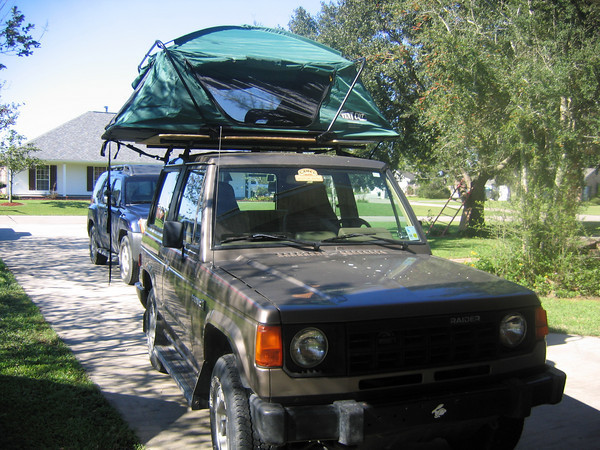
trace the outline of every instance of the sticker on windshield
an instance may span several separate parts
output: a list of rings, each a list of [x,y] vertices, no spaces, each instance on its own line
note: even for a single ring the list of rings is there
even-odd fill
[[[414,226],[406,226],[405,229],[406,234],[407,232],[408,238],[408,239],[413,241],[418,240],[419,240],[419,237],[416,230]]]
[[[298,182],[323,182],[323,176],[318,174],[316,170],[308,168],[298,169],[298,172],[295,176],[295,180]]]

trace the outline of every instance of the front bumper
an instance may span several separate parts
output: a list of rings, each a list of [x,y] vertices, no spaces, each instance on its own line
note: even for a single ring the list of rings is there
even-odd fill
[[[548,366],[544,372],[521,378],[513,378],[497,383],[471,390],[464,390],[406,400],[402,399],[383,403],[375,403],[345,400],[326,405],[290,406],[267,402],[252,394],[250,401],[252,419],[263,441],[273,445],[314,440],[331,440],[347,445],[361,445],[367,436],[410,434],[421,428],[431,433],[434,429],[451,429],[460,423],[477,422],[498,417],[523,418],[529,416],[532,407],[543,404],[555,404],[561,401],[566,379],[564,372]]]

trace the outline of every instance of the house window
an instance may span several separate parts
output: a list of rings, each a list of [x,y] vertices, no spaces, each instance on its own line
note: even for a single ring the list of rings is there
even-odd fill
[[[41,165],[29,170],[29,190],[34,191],[43,191],[48,192],[57,190],[57,165]]]
[[[87,191],[93,191],[96,182],[102,173],[106,172],[106,166],[87,166]]]
[[[35,190],[44,191],[50,191],[50,166],[41,166],[36,168]]]

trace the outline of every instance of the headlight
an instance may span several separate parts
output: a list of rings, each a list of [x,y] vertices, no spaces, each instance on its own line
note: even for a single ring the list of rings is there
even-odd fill
[[[306,368],[311,368],[321,363],[326,357],[328,350],[328,342],[324,333],[320,330],[316,328],[306,328],[297,333],[292,340],[290,348],[291,352],[291,356],[294,362],[301,367]]]
[[[523,315],[517,313],[505,315],[500,324],[500,340],[502,344],[510,348],[514,348],[523,342],[527,331],[527,323]]]

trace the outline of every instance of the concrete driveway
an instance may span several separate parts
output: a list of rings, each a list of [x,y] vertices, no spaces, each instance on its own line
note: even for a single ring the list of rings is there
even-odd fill
[[[184,448],[210,448],[210,429],[207,411],[189,411],[177,387],[170,377],[154,371],[148,363],[145,340],[141,327],[143,310],[132,287],[121,283],[115,267],[113,283],[108,284],[108,266],[94,266],[89,262],[85,217],[28,217],[0,216],[0,257],[10,268],[31,299],[39,306],[45,318],[75,354],[92,379],[135,431],[143,444],[151,449]],[[600,338],[560,335],[550,335],[547,359],[568,374],[565,396],[561,404],[536,408],[528,420],[518,449],[600,449]]]

